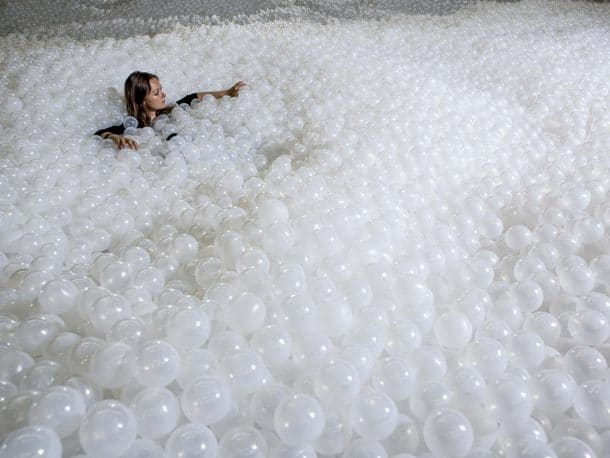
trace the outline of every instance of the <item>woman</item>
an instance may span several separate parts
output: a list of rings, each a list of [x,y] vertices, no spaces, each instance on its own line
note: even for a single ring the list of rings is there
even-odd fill
[[[138,127],[144,127],[151,126],[157,115],[169,113],[175,105],[165,105],[165,94],[157,76],[150,73],[135,71],[125,80],[125,97],[128,115],[134,117],[138,122]],[[122,124],[99,130],[95,134],[104,138],[111,139],[118,148],[123,148],[127,147],[137,149],[138,146],[136,142],[123,136],[125,128]],[[191,93],[176,102],[177,105],[184,103],[190,104],[195,99],[201,99],[207,95],[211,95],[218,99],[226,95],[233,97],[237,96],[241,88],[246,85],[240,81],[228,89],[219,91]]]

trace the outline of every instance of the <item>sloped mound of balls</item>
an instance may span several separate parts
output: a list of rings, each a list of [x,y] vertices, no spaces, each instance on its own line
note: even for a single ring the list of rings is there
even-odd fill
[[[608,373],[610,322],[610,117],[609,6],[604,4],[528,2],[476,4],[446,16],[405,15],[390,1],[381,19],[334,19],[326,25],[305,15],[289,20],[181,28],[170,33],[119,40],[28,39],[15,34],[1,38],[0,207],[0,457],[324,457],[601,457],[610,450],[610,383]],[[141,128],[123,114],[121,83],[135,69],[155,72],[173,101],[192,91],[227,87],[241,79],[247,84],[238,97],[197,101],[158,118],[153,127]],[[139,150],[119,150],[92,132],[121,121]],[[145,19],[134,18],[134,35]]]

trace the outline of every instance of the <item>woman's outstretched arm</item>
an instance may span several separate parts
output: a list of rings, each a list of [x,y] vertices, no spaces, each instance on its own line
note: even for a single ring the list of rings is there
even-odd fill
[[[216,91],[201,92],[197,92],[197,98],[201,100],[207,95],[211,95],[217,98],[221,98],[225,96],[235,97],[238,96],[239,92],[245,85],[244,81],[240,81],[235,83],[232,87],[226,90]]]
[[[99,130],[93,135],[97,135],[105,139],[111,139],[118,149],[129,147],[127,148],[138,149],[138,144],[134,140],[126,138],[122,134],[124,133],[125,129],[123,125],[118,125]]]

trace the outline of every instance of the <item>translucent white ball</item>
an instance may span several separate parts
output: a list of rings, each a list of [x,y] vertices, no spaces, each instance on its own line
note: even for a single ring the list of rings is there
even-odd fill
[[[394,357],[385,358],[378,362],[377,366],[373,371],[371,383],[375,389],[382,391],[389,395],[394,401],[398,402],[406,399],[412,394],[417,380],[415,370],[412,364],[404,358]]]
[[[360,378],[356,369],[353,365],[346,361],[339,359],[333,359],[320,368],[314,380],[314,390],[317,397],[324,405],[338,407],[344,406],[354,401],[359,393],[361,386]]]
[[[553,440],[550,445],[555,453],[556,453],[558,458],[586,458],[595,457],[596,455],[592,448],[585,442],[577,438],[568,436]]]
[[[173,313],[166,322],[165,329],[169,341],[177,347],[182,348],[197,348],[203,345],[209,337],[211,326],[210,320],[205,311],[194,307],[183,307]]]
[[[229,430],[223,434],[219,444],[218,453],[218,458],[268,458],[268,447],[267,442],[263,436],[254,428],[246,426],[240,426]]]
[[[424,440],[429,449],[435,454],[441,456],[447,456],[462,457],[467,455],[471,449],[474,441],[474,435],[472,426],[469,420],[460,412],[456,410],[448,408],[444,408],[428,416],[425,421],[423,428],[423,434]]]
[[[422,338],[420,330],[416,324],[409,320],[401,320],[391,326],[388,331],[385,350],[391,355],[400,357],[418,348],[421,344]]]
[[[227,382],[218,377],[208,376],[209,377],[199,378],[186,385],[182,393],[180,402],[185,416],[192,422],[208,425],[215,423],[221,420],[226,416],[230,409],[232,400],[231,395],[230,388]]]
[[[461,367],[451,372],[451,378],[450,387],[461,406],[465,408],[474,405],[481,405],[487,396],[487,384],[484,378],[476,369],[469,367]]]
[[[221,313],[224,320],[231,328],[237,332],[248,334],[257,330],[264,324],[266,313],[266,306],[262,299],[253,293],[245,292],[236,297],[229,303],[224,305]]]
[[[305,394],[295,394],[282,400],[277,407],[274,413],[274,418],[273,422],[275,431],[284,444],[295,446],[310,444],[322,434],[325,420],[324,412],[318,401],[312,396]]]
[[[240,396],[253,393],[262,387],[269,379],[270,375],[264,363],[259,355],[252,351],[246,350],[237,352],[227,355],[221,362],[221,366],[222,372],[227,379],[232,391],[235,396]]]
[[[175,395],[170,391],[164,388],[145,388],[135,396],[130,405],[133,411],[137,421],[138,431],[139,436],[150,439],[160,439],[174,430],[178,421],[180,410]]]
[[[115,292],[121,292],[130,287],[133,280],[133,272],[130,264],[121,261],[117,261],[107,265],[102,269],[100,277],[100,285],[109,290]]]
[[[292,353],[292,338],[290,333],[286,327],[275,325],[268,325],[256,331],[251,340],[251,348],[260,354],[267,365],[271,367],[286,362]]]
[[[575,256],[570,256],[560,264],[557,268],[557,274],[561,286],[566,293],[573,295],[583,295],[588,293],[595,287],[595,278],[591,270],[582,258]]]
[[[358,398],[352,405],[350,411],[351,422],[352,426],[362,437],[374,440],[382,440],[389,436],[397,426],[398,418],[398,411],[395,403],[388,395],[380,391],[374,390],[367,390],[362,392]]]
[[[365,438],[359,438],[350,443],[346,449],[345,456],[349,456],[351,458],[388,458],[388,455],[382,444],[373,440]]]
[[[574,346],[567,351],[563,358],[563,362],[567,370],[578,383],[593,380],[600,379],[605,376],[608,367],[608,363],[602,354],[595,348],[587,346]]]
[[[49,427],[55,431],[61,438],[65,438],[77,430],[85,414],[86,405],[83,395],[75,389],[65,386],[53,386],[32,404],[28,413],[28,423],[33,426],[37,425]]]
[[[593,425],[602,428],[608,428],[610,424],[610,383],[606,381],[593,380],[582,384],[577,389],[574,398],[574,409],[579,417]]]
[[[472,336],[472,325],[467,316],[459,312],[450,311],[439,316],[434,325],[434,331],[437,342],[444,347],[454,349],[463,348],[470,340]]]
[[[199,245],[195,238],[188,234],[180,234],[173,239],[171,246],[172,250],[171,254],[181,263],[186,263],[192,261],[196,256],[198,251]]]
[[[269,383],[253,394],[250,404],[250,413],[257,424],[263,428],[271,430],[274,428],[273,421],[274,412],[279,404],[289,395],[289,391],[286,386],[276,383]]]
[[[162,387],[168,385],[178,376],[180,368],[180,356],[176,349],[168,343],[161,340],[152,340],[143,343],[135,350],[132,369],[135,379],[144,386],[153,387]]]
[[[570,334],[578,344],[585,345],[599,345],[604,343],[610,335],[610,324],[606,315],[596,310],[582,310],[572,314],[568,320],[568,330]]]
[[[485,378],[490,379],[500,376],[507,369],[508,361],[506,351],[501,343],[496,340],[488,338],[481,338],[469,344],[466,350],[466,361]]]
[[[54,430],[45,426],[26,426],[11,432],[5,439],[0,447],[0,458],[24,458],[29,457],[52,458],[58,458],[62,457],[62,445],[60,439]]]
[[[137,436],[137,422],[132,410],[116,400],[104,400],[98,402],[88,410],[80,426],[79,435],[81,445],[86,453],[93,455],[115,456],[120,455],[128,449]]]
[[[164,451],[158,443],[150,439],[136,439],[128,449],[120,458],[164,458]]]
[[[532,233],[526,226],[518,225],[509,228],[506,232],[504,240],[507,246],[513,250],[518,251],[530,245],[532,241]]]
[[[513,421],[517,422],[526,418],[532,413],[533,407],[533,401],[528,384],[521,379],[507,375],[490,384],[489,405],[492,413],[499,419],[506,421]]]
[[[69,311],[75,307],[79,292],[78,288],[70,280],[60,279],[53,279],[44,285],[38,297],[38,302],[42,311],[46,313],[51,313],[60,315]]]
[[[576,384],[573,378],[566,372],[556,369],[546,369],[537,373],[533,382],[533,397],[536,407],[543,412],[551,414],[562,412],[571,407],[576,390]]]
[[[532,369],[538,367],[546,358],[546,346],[541,337],[534,333],[524,331],[514,335],[508,347],[510,357],[512,362],[518,363],[527,369]]]
[[[132,348],[127,344],[120,342],[115,342],[102,345],[91,357],[89,364],[89,376],[100,386],[104,388],[115,389],[123,386],[128,383],[132,376],[131,368]]]
[[[190,423],[178,427],[170,436],[165,445],[165,456],[170,457],[199,458],[213,458],[217,456],[219,450],[217,439],[211,430],[202,424]]]

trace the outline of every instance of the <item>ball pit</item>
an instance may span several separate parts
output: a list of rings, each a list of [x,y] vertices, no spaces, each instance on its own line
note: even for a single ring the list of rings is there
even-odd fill
[[[610,63],[610,7],[607,3],[529,0],[519,2],[417,1],[344,2],[340,1],[180,2],[93,0],[58,2],[24,0],[0,5],[0,302],[0,458],[9,457],[316,457],[602,457],[610,454],[610,160]],[[247,85],[236,98],[207,98],[158,117],[152,127],[141,128],[123,110],[122,85],[128,74],[137,69],[158,73],[170,101],[197,90],[220,89],[243,79]],[[139,150],[121,149],[91,134],[100,128],[121,122]]]

